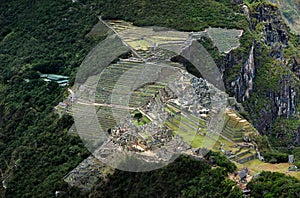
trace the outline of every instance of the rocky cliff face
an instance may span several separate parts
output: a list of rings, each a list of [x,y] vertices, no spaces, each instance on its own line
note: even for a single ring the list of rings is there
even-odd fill
[[[292,63],[292,70],[294,74],[295,72],[295,74],[299,79],[300,77],[300,58],[296,57],[295,57]]]
[[[250,94],[253,90],[253,86],[255,75],[255,71],[254,52],[254,45],[252,45],[249,55],[248,59],[242,66],[240,70],[240,73],[235,80],[230,83],[230,86],[233,91],[235,98],[240,102],[244,101],[250,97]]]
[[[238,51],[234,51],[226,55],[224,63],[222,67],[224,71],[224,78],[227,89],[238,101],[244,104],[249,113],[253,123],[261,133],[267,133],[274,123],[276,118],[295,118],[297,115],[297,105],[299,97],[299,87],[300,59],[294,56],[285,56],[285,51],[290,50],[292,44],[290,40],[291,35],[287,26],[284,22],[277,7],[269,4],[261,4],[250,8],[243,6],[248,16],[250,26],[249,28],[254,37],[252,45],[248,47],[248,55],[246,59],[239,55]],[[236,70],[235,75],[231,75],[230,70]]]
[[[288,118],[289,118],[296,115],[296,108],[297,102],[296,100],[298,96],[298,86],[296,85],[292,82],[293,80],[291,77],[291,75],[285,75],[281,80],[279,83],[280,83],[280,86],[281,90],[280,91],[275,98],[275,103],[278,108],[278,116],[285,116]]]
[[[250,20],[252,30],[256,30],[257,26],[259,23],[263,23],[264,27],[261,33],[262,33],[264,38],[263,42],[267,45],[272,47],[277,44],[286,46],[289,45],[288,40],[289,31],[287,26],[284,22],[277,7],[275,7],[271,5],[263,5],[265,4],[258,6],[250,13],[251,22]],[[281,58],[276,56],[275,56],[277,58]]]
[[[283,53],[283,49],[288,47],[290,45],[289,40],[289,30],[287,26],[281,17],[278,9],[272,6],[261,6],[256,9],[256,12],[252,13],[252,18],[255,19],[256,23],[252,21],[252,25],[255,27],[259,23],[264,22],[264,29],[262,33],[264,38],[264,43],[270,48],[269,52],[269,56],[279,61],[282,67],[287,67],[286,63],[291,60],[284,58]],[[270,96],[277,110],[277,116],[285,116],[288,118],[296,115],[296,108],[298,91],[298,87],[295,83],[296,79],[294,78],[293,73],[282,74],[282,75],[278,84],[279,90],[277,93],[273,92]]]

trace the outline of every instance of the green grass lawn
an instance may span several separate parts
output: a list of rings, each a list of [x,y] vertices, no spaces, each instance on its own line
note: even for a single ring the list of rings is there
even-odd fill
[[[260,172],[264,170],[265,171],[277,172],[284,173],[284,174],[296,177],[298,179],[300,179],[300,172],[292,172],[288,171],[288,167],[289,167],[292,165],[288,163],[279,163],[277,164],[265,163],[257,159],[255,159],[242,164],[236,164],[240,170],[241,168],[247,167],[251,170],[251,174],[253,175]]]

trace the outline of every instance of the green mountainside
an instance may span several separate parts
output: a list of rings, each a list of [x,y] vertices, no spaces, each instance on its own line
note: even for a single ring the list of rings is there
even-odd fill
[[[272,0],[270,1],[276,4],[280,7],[282,15],[290,26],[292,30],[299,33],[300,29],[300,13],[299,15],[300,9],[300,1],[298,0],[292,0],[282,1],[276,0]]]
[[[89,38],[85,36],[97,21],[97,19],[91,10],[79,4],[74,4],[70,1],[41,1],[17,0],[13,1],[0,1],[0,25],[1,29],[0,46],[0,101],[0,159],[1,181],[6,181],[7,190],[4,194],[8,197],[52,197],[56,189],[68,188],[62,179],[65,174],[76,166],[88,153],[79,138],[67,135],[68,128],[72,125],[72,118],[67,116],[60,117],[53,112],[54,108],[66,95],[66,89],[54,83],[47,83],[40,79],[38,72],[60,74],[70,76],[74,75],[75,68],[79,66],[87,53],[101,38]],[[4,189],[1,184],[0,192],[4,193]]]
[[[74,121],[70,115],[57,113],[55,107],[68,96],[68,86],[60,86],[55,82],[49,82],[40,76],[47,74],[58,77],[68,75],[69,88],[73,85],[78,68],[90,50],[109,35],[103,26],[96,29],[99,15],[106,20],[126,20],[136,26],[158,26],[171,28],[182,31],[197,32],[210,28],[222,28],[243,30],[239,46],[229,52],[217,48],[225,45],[210,39],[222,37],[222,33],[217,33],[200,41],[214,59],[222,74],[227,93],[236,101],[230,107],[239,114],[239,118],[234,114],[233,119],[249,121],[260,135],[253,138],[266,161],[276,163],[287,162],[287,155],[295,155],[295,165],[300,165],[300,122],[299,117],[300,37],[291,31],[283,19],[284,16],[295,28],[299,28],[298,14],[299,1],[287,1],[283,4],[275,5],[282,1],[248,0],[154,0],[28,0],[0,0],[0,181],[0,194],[5,197],[81,197],[242,197],[242,192],[236,183],[229,179],[229,175],[236,174],[237,168],[236,163],[229,160],[222,154],[211,152],[202,160],[189,156],[182,156],[164,168],[144,173],[131,173],[117,170],[109,172],[106,177],[98,180],[90,192],[68,185],[63,178],[90,154],[79,137],[68,132]],[[253,197],[299,197],[300,189],[298,180],[292,177],[270,172],[264,172],[246,185],[251,191]],[[199,76],[192,64],[182,57],[176,56],[173,61],[183,64],[189,72]],[[236,138],[242,142],[242,137],[232,133],[238,130],[231,127],[224,129],[226,138]]]
[[[154,25],[169,27],[187,31],[198,31],[210,26],[243,29],[244,33],[240,40],[242,45],[228,54],[220,54],[209,41],[202,43],[209,51],[224,74],[224,81],[228,93],[236,98],[238,102],[242,103],[248,113],[247,118],[251,121],[261,134],[268,135],[270,140],[275,147],[287,147],[299,145],[299,101],[298,97],[299,69],[299,36],[291,33],[289,28],[285,23],[277,6],[267,1],[245,1],[245,7],[241,1],[191,1],[190,4],[199,9],[193,10],[190,8],[183,9],[182,14],[176,14],[177,7],[173,8],[172,3],[162,1],[158,4],[147,1],[130,1],[126,4],[121,1],[104,2],[98,0],[99,4],[94,4],[98,9],[98,13],[105,19],[111,19],[111,18],[128,20],[137,25]],[[176,4],[179,7],[187,5],[190,2],[184,1],[177,1]],[[184,21],[184,25],[174,24],[175,22]],[[172,8],[172,11],[160,12],[160,9],[167,10]],[[155,15],[151,14],[152,7],[156,11]],[[180,20],[169,20],[169,18],[176,19],[180,16]],[[212,5],[214,9],[210,10],[208,5]],[[160,20],[153,20],[154,17],[160,18]],[[201,19],[205,19],[205,23],[201,23]],[[234,16],[234,22],[232,22],[232,16]],[[144,20],[149,23],[144,24]],[[197,25],[193,24],[198,21]]]

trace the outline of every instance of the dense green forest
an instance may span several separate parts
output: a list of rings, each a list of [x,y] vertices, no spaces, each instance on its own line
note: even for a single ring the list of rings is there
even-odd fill
[[[242,192],[235,184],[235,183],[227,178],[227,171],[231,170],[230,172],[234,171],[236,168],[225,156],[223,158],[216,154],[209,154],[208,158],[213,159],[214,156],[219,167],[215,169],[211,169],[211,167],[207,162],[201,161],[198,159],[193,159],[189,157],[181,156],[172,163],[165,167],[155,171],[139,173],[135,173],[119,171],[117,170],[113,175],[109,177],[109,180],[100,182],[92,191],[92,197],[122,197],[126,194],[126,197],[139,197],[143,196],[148,197],[233,197],[242,197]],[[231,168],[227,169],[229,165]]]
[[[241,47],[235,50],[233,54],[239,62],[245,62],[254,39],[261,44],[258,38],[260,24],[252,31],[247,17],[241,13],[240,5],[233,3],[239,1],[223,0],[171,0],[152,1],[147,0],[80,0],[73,4],[71,0],[0,0],[0,178],[7,181],[7,187],[6,191],[0,184],[0,194],[6,197],[53,197],[56,190],[65,192],[64,197],[88,196],[84,193],[62,181],[64,176],[90,154],[84,146],[80,138],[67,133],[73,122],[72,117],[65,115],[61,117],[54,112],[54,107],[67,96],[66,87],[61,87],[54,83],[48,83],[39,78],[39,72],[58,74],[69,76],[73,79],[79,66],[89,51],[103,38],[85,36],[97,22],[97,15],[101,15],[105,19],[122,19],[130,21],[137,25],[159,25],[186,31],[196,31],[203,30],[208,27],[216,27],[237,28],[245,31],[241,39]],[[215,153],[210,153],[207,157],[207,161],[201,161],[185,157],[181,157],[168,166],[162,169],[145,173],[129,173],[116,170],[115,174],[109,176],[107,181],[99,181],[97,186],[92,190],[91,197],[122,197],[129,189],[133,189],[128,196],[134,197],[149,196],[157,197],[158,192],[164,197],[241,197],[241,191],[227,177],[228,172],[233,172],[237,168],[226,157]],[[266,66],[259,68],[260,72],[255,82],[262,85],[253,94],[249,101],[244,102],[245,107],[251,110],[245,117],[251,117],[253,121],[259,122],[259,115],[264,105],[268,105],[266,90],[276,90],[276,84],[280,76],[275,69],[273,74],[269,72],[276,62],[268,56],[268,47],[261,45],[261,56],[257,61]],[[253,192],[253,197],[288,197],[299,197],[299,181],[281,174],[264,172],[259,178],[252,181],[248,186]],[[296,154],[300,157],[300,152],[295,148],[286,149],[286,145],[291,145],[292,134],[278,143],[275,135],[278,131],[293,130],[298,127],[298,120],[278,119],[271,127],[270,139],[272,144],[276,146],[285,146],[280,151],[289,154]],[[221,64],[226,55],[219,53],[212,45],[210,41],[202,41],[204,45],[216,60],[217,64]],[[225,71],[225,83],[229,84],[240,70],[242,65],[238,64]],[[286,154],[271,152],[266,147],[266,159],[271,160],[276,158],[277,162],[286,161]],[[286,56],[293,56],[300,38],[290,34],[292,46],[284,51]],[[254,11],[261,5],[261,1],[246,1]],[[264,83],[267,75],[275,74],[268,83]],[[217,164],[217,168],[212,169],[208,161]],[[262,137],[260,145],[266,144],[266,138]]]
[[[157,0],[153,1],[147,0],[115,0],[103,1],[99,0],[98,5],[99,9],[98,12],[104,19],[121,19],[134,22],[137,26],[147,26],[152,25],[169,27],[186,31],[196,31],[203,30],[209,26],[213,27],[236,28],[242,28],[246,27],[242,20],[246,17],[233,11],[238,10],[238,6],[231,5],[231,1],[227,0],[214,1],[214,0],[201,1],[187,0]]]
[[[300,193],[300,181],[292,177],[287,176],[281,173],[262,172],[259,177],[254,179],[249,183],[248,182],[248,186],[251,190],[251,196],[256,197],[273,197],[284,198],[288,197],[291,198],[295,198],[299,197]]]
[[[40,79],[37,72],[61,74],[72,76],[88,52],[100,40],[96,38],[89,38],[85,36],[97,21],[93,11],[79,4],[74,4],[70,1],[61,0],[57,1],[45,0],[41,1],[23,0],[6,1],[1,0],[0,11],[0,108],[0,171],[2,180],[7,179],[6,197],[50,197],[54,195],[55,190],[68,188],[67,184],[63,182],[63,176],[72,169],[84,158],[89,154],[78,137],[67,135],[68,128],[72,125],[72,119],[68,116],[59,117],[54,111],[54,107],[66,96],[66,88],[59,87],[56,83],[47,83]]]
[[[41,1],[29,0],[17,0],[11,1],[1,0],[0,31],[0,131],[0,162],[1,178],[7,182],[6,197],[51,197],[57,189],[74,195],[78,191],[63,182],[63,177],[89,154],[78,137],[71,136],[66,133],[73,122],[71,117],[67,116],[60,117],[52,110],[66,95],[66,88],[59,87],[56,83],[47,83],[40,79],[38,73],[52,73],[70,76],[74,76],[77,68],[89,51],[101,38],[86,37],[86,35],[97,21],[96,15],[98,11],[93,9],[105,8],[102,1],[93,8],[93,5],[84,5],[84,0],[78,3],[62,0],[57,1],[45,0]],[[214,15],[207,12],[202,20]],[[227,15],[228,8],[225,9],[222,15]],[[232,11],[227,17],[232,21]],[[166,25],[167,21],[175,15],[171,15],[169,19],[160,25]],[[225,172],[221,172],[221,177],[224,178]],[[195,15],[200,12],[194,10]],[[180,25],[173,23],[173,27]],[[144,23],[150,20],[145,18]],[[166,6],[169,2],[163,2]],[[177,7],[176,2],[172,5]],[[186,173],[190,170],[186,168]],[[5,190],[1,187],[1,192]],[[219,21],[219,25],[223,24]]]

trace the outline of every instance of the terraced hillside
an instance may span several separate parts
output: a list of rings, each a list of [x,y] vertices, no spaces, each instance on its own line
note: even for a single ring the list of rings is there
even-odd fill
[[[113,29],[120,37],[125,42],[139,55],[143,59],[149,61],[165,61],[169,59],[174,53],[167,50],[165,46],[175,45],[179,46],[183,46],[185,45],[190,33],[186,32],[181,32],[166,28],[156,27],[157,26],[149,27],[139,27],[135,26],[131,23],[125,21],[119,20],[115,20],[111,21],[107,21],[107,25]]]
[[[129,60],[122,60],[109,66],[101,75],[101,79],[97,87],[98,90],[94,104],[97,109],[98,120],[104,132],[108,132],[113,128],[120,125],[120,121],[137,109],[143,114],[152,122],[158,119],[157,115],[165,113],[169,115],[163,125],[182,137],[184,141],[191,143],[192,147],[210,147],[216,150],[232,151],[229,157],[234,157],[236,161],[250,154],[255,155],[254,148],[248,150],[241,148],[244,141],[243,137],[256,132],[248,121],[240,117],[237,113],[230,109],[226,113],[225,125],[220,134],[215,134],[208,131],[209,123],[211,119],[215,116],[213,111],[203,107],[197,115],[191,113],[181,106],[177,104],[176,100],[174,101],[165,98],[167,93],[160,92],[166,88],[174,77],[180,73],[175,73],[169,78],[163,79],[159,82],[153,82],[137,87],[132,81],[140,71],[143,66],[142,62],[128,59]],[[163,106],[163,112],[151,111],[144,106],[149,106],[149,100],[154,100],[155,105]],[[94,134],[85,133],[87,138],[92,138]],[[122,102],[115,100],[120,98],[123,98]],[[149,64],[146,67],[154,66]]]
[[[252,133],[257,133],[257,132],[253,126],[245,119],[241,118],[236,112],[232,110],[228,110],[226,115],[226,119],[224,128],[222,134],[226,137],[233,141],[238,142],[239,142],[243,141],[243,137],[248,135]]]
[[[159,154],[161,158],[168,158],[167,156],[174,153],[177,148],[167,149],[168,154],[154,153],[171,144],[178,145],[187,145],[179,152],[190,153],[190,149],[207,148],[222,152],[236,162],[243,163],[256,158],[256,152],[254,146],[249,142],[244,142],[244,137],[256,132],[249,122],[232,110],[226,110],[224,120],[216,121],[221,101],[225,99],[219,91],[203,79],[199,79],[183,71],[183,65],[169,61],[170,57],[175,54],[162,48],[168,45],[183,45],[189,43],[188,39],[194,38],[198,34],[191,34],[187,32],[179,32],[166,29],[156,29],[156,27],[135,27],[130,23],[122,21],[102,21],[113,31],[132,49],[132,56],[115,61],[103,70],[100,75],[100,80],[97,84],[95,93],[87,86],[83,91],[85,96],[95,96],[94,101],[75,101],[75,103],[95,109],[98,121],[101,126],[101,133],[107,133],[108,140],[100,147],[95,149],[95,155],[107,162],[115,162],[115,155],[110,155],[120,149],[132,151],[144,156],[147,161],[158,160],[155,156]],[[233,42],[242,33],[236,29],[235,34],[231,39],[232,43],[225,45],[220,44],[220,51],[238,46],[238,42]],[[83,138],[89,140],[98,138],[98,133],[91,131],[83,134]],[[86,172],[80,171],[78,178],[85,178]],[[218,35],[214,35],[215,31],[210,29],[209,33],[217,39]],[[89,86],[95,84],[95,80],[90,80]],[[221,29],[215,30],[220,33]],[[68,180],[71,185],[77,185],[72,183]]]
[[[113,97],[118,98],[121,96],[125,97],[127,94],[127,97],[122,99],[124,102],[127,98],[129,107],[136,108],[143,105],[149,98],[154,96],[160,89],[164,88],[167,84],[173,77],[169,75],[166,79],[162,78],[154,84],[155,76],[149,75],[148,71],[154,69],[162,69],[163,65],[144,64],[143,62],[129,59],[129,60],[122,59],[116,63],[111,65],[104,70],[101,75],[101,79],[97,86],[95,98],[95,103],[103,103],[107,104],[116,103],[120,103],[117,101],[115,101]],[[141,81],[149,81],[146,88],[140,87],[137,91],[138,85]],[[168,74],[176,76],[175,68],[171,68],[168,72],[172,72],[175,74]],[[178,63],[176,67],[181,67]],[[130,99],[128,91],[130,91],[130,95]]]
[[[82,88],[85,97],[79,100],[80,105],[89,105],[96,106],[96,113],[104,134],[120,124],[119,120],[124,119],[134,111],[137,110],[152,121],[158,119],[157,115],[161,113],[167,113],[169,116],[164,126],[184,137],[185,141],[193,142],[194,134],[202,135],[203,142],[204,146],[213,146],[205,145],[205,140],[210,139],[208,142],[217,141],[217,136],[223,133],[222,138],[232,142],[242,142],[244,133],[248,128],[244,125],[245,120],[239,119],[233,113],[228,115],[223,121],[211,122],[218,113],[220,107],[218,103],[225,99],[217,95],[219,91],[216,88],[211,94],[204,80],[192,80],[194,77],[188,77],[186,82],[172,84],[170,88],[170,83],[183,74],[183,65],[170,61],[170,56],[175,55],[163,47],[174,45],[174,49],[180,49],[180,46],[189,45],[191,40],[205,35],[214,38],[221,51],[226,49],[230,50],[238,46],[239,37],[243,32],[238,30],[207,29],[207,31],[199,34],[184,32],[179,32],[165,28],[153,27],[137,27],[128,22],[119,20],[107,21],[100,20],[101,23],[117,35],[125,45],[129,47],[133,53],[126,59],[120,59],[107,67],[103,71],[100,75],[100,80],[97,84],[95,92],[88,87],[95,85],[94,77],[90,78],[87,82],[86,88]],[[140,108],[148,105],[151,99],[157,100],[152,104],[165,107],[159,112],[152,112],[146,108],[142,112]],[[191,83],[197,94],[191,92],[183,94],[179,90],[183,87],[190,86]],[[218,37],[224,32],[229,34],[228,39],[222,43],[218,43]],[[196,99],[196,109],[199,108],[197,113],[191,113],[191,102]],[[83,101],[89,96],[95,96],[92,103]],[[93,136],[93,131],[84,133],[90,140]],[[211,100],[216,101],[215,107],[211,106]],[[167,87],[177,91],[171,92],[166,90]],[[224,129],[222,128],[224,120],[226,125]],[[178,99],[175,92],[183,99]],[[200,139],[200,135],[198,138],[198,147]],[[140,56],[140,52],[145,55]],[[165,93],[160,92],[165,89]],[[218,131],[216,135],[213,131]]]

